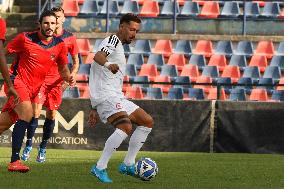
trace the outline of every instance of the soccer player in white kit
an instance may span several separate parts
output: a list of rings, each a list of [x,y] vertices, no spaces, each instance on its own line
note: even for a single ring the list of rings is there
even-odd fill
[[[91,173],[97,177],[102,182],[108,183],[113,181],[108,176],[106,169],[111,156],[126,138],[129,135],[131,135],[129,142],[128,150],[123,162],[118,166],[118,171],[122,174],[134,176],[135,168],[135,159],[137,154],[145,142],[148,135],[151,131],[154,123],[152,117],[141,108],[132,102],[126,99],[122,91],[123,79],[125,74],[126,60],[124,53],[123,44],[129,44],[134,40],[137,33],[139,32],[141,21],[139,17],[130,13],[121,17],[120,22],[119,29],[117,33],[106,38],[102,41],[94,57],[95,62],[91,66],[89,81],[90,93],[90,98],[92,106],[92,110],[89,116],[89,124],[94,126],[98,119],[97,113],[100,119],[105,123],[110,123],[116,128],[113,134],[106,141],[102,154],[97,163],[91,169]],[[132,134],[132,122],[138,125]]]

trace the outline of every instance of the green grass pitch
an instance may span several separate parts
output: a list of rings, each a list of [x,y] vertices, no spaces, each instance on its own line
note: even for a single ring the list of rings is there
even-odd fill
[[[200,153],[178,152],[140,152],[138,158],[143,156],[151,158],[157,162],[159,169],[159,173],[156,178],[149,182],[136,179],[128,176],[118,174],[117,168],[124,156],[126,152],[116,152],[110,161],[108,170],[109,176],[113,179],[113,183],[109,184],[100,183],[95,177],[90,174],[90,168],[97,160],[101,152],[85,150],[60,150],[48,149],[47,154],[47,162],[40,164],[35,161],[37,150],[33,150],[30,160],[26,164],[30,166],[31,171],[27,173],[11,173],[7,171],[7,164],[10,159],[11,148],[0,148],[0,188],[6,189],[13,188],[19,189],[24,188],[35,188],[40,189],[49,188],[54,189],[58,188],[79,189],[97,188],[102,189],[129,189],[180,189],[184,188],[189,189],[220,189],[224,188],[233,189],[270,189],[284,188],[284,155],[252,154]]]

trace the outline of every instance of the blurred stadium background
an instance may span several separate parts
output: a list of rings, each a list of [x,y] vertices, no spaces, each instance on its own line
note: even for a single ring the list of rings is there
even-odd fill
[[[89,99],[88,78],[90,66],[93,62],[92,58],[102,39],[117,29],[121,15],[130,12],[140,15],[142,19],[141,33],[137,34],[137,40],[132,44],[124,46],[127,59],[127,74],[124,79],[124,85],[123,90],[127,98],[131,99],[153,115],[155,122],[155,127],[143,149],[147,151],[155,151],[186,152],[265,153],[284,154],[284,43],[284,1],[264,0],[260,1],[238,0],[229,1],[189,0],[56,0],[15,0],[10,8],[7,4],[8,0],[0,0],[1,15],[7,22],[7,37],[8,41],[19,32],[36,30],[38,15],[45,9],[55,6],[60,6],[64,7],[66,17],[65,28],[75,34],[80,51],[80,70],[76,78],[78,82],[77,87],[65,91],[63,104],[57,116],[54,134],[50,142],[50,148],[79,149],[92,149],[101,150],[105,140],[113,130],[100,124],[95,129],[87,127],[87,118],[89,110]],[[7,131],[0,138],[1,146],[10,147],[11,131]],[[43,128],[38,128],[34,143],[38,144]],[[5,100],[2,86],[0,94],[2,97],[0,103],[3,104]],[[123,143],[121,150],[127,150],[127,143]],[[45,110],[42,114],[41,124],[43,123]],[[14,59],[10,56],[9,63]]]

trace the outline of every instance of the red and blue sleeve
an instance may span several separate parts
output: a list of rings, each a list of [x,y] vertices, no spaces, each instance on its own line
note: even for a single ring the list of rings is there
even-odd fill
[[[59,53],[58,57],[56,61],[58,64],[68,64],[67,52],[68,52],[66,47],[64,43],[61,43],[59,49]]]
[[[77,37],[73,36],[68,40],[70,40],[70,44],[71,44],[68,50],[69,53],[73,56],[78,54],[79,52],[78,46],[77,45],[76,38]]]

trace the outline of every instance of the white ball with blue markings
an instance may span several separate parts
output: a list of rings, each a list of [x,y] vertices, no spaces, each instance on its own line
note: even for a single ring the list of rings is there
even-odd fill
[[[135,165],[135,174],[140,178],[145,181],[149,181],[155,177],[158,173],[158,167],[155,161],[150,158],[146,158],[144,157],[137,161]]]

